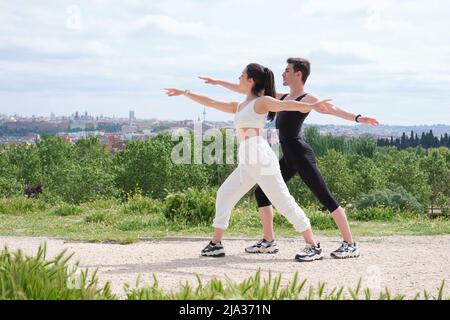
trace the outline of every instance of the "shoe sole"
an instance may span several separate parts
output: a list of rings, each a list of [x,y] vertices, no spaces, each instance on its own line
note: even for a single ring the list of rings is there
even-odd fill
[[[202,257],[215,258],[220,258],[225,257],[225,253],[221,253],[219,254],[214,255],[212,254],[210,255],[204,254],[199,255]]]
[[[356,255],[342,256],[343,257],[336,256],[332,254],[330,254],[331,257],[335,259],[339,259],[342,260],[346,259],[359,258],[360,256],[360,254]]]
[[[245,250],[246,253],[253,254],[276,254],[280,251],[278,249],[274,251],[255,251],[253,252]]]
[[[298,262],[308,262],[319,261],[324,259],[324,256],[320,256],[322,257],[312,259],[310,260],[306,260],[300,259],[296,257],[295,260]]]

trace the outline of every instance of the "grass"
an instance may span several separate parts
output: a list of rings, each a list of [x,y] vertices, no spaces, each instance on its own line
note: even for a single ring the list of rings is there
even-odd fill
[[[68,263],[72,256],[67,256],[65,250],[54,258],[49,260],[46,259],[46,247],[39,247],[36,257],[28,257],[23,255],[21,251],[13,253],[9,252],[7,248],[0,252],[0,299],[5,300],[87,300],[100,299],[105,300],[114,299],[115,297],[111,292],[109,283],[98,289],[98,279],[95,270],[92,274],[87,270],[79,270],[78,263],[70,267]]]
[[[168,292],[160,288],[156,275],[154,278],[154,284],[150,287],[130,289],[128,285],[124,286],[128,300],[403,300],[407,299],[412,300],[449,300],[450,297],[444,298],[445,281],[443,281],[435,294],[431,294],[425,290],[409,298],[404,294],[399,293],[394,294],[387,288],[380,292],[376,293],[369,288],[363,289],[361,278],[355,288],[346,287],[341,287],[327,288],[326,283],[319,283],[315,286],[306,286],[307,279],[300,281],[298,272],[296,272],[292,280],[282,286],[282,275],[273,276],[271,271],[266,279],[261,276],[261,272],[259,268],[255,275],[246,279],[241,282],[236,282],[228,278],[224,281],[217,279],[213,279],[203,284],[198,274],[196,287],[188,282],[181,283],[178,290]]]
[[[52,212],[55,215],[64,217],[67,216],[72,216],[80,214],[82,211],[82,209],[76,206],[64,204],[62,204],[54,209]]]
[[[48,205],[39,200],[35,200],[23,198],[11,199],[0,199],[0,236],[32,236],[55,237],[81,241],[131,243],[143,238],[154,238],[170,236],[176,236],[209,237],[212,233],[212,227],[207,224],[200,226],[193,226],[170,223],[165,217],[161,209],[163,203],[141,197],[137,197],[124,204],[111,200],[98,200],[77,206],[65,204]],[[381,213],[378,220],[364,221],[368,213],[349,213],[350,225],[354,236],[423,235],[435,235],[450,234],[450,219],[439,218],[431,219],[425,216],[398,213],[385,215]],[[257,238],[261,236],[261,226],[256,208],[252,202],[242,201],[233,212],[227,236],[234,237],[246,237]],[[304,208],[312,223],[313,229],[318,236],[339,236],[339,232],[330,214],[321,212],[311,208]],[[298,237],[297,231],[279,214],[275,214],[274,221],[276,235],[280,238]]]
[[[242,299],[249,300],[345,300],[350,299],[357,300],[361,299],[372,300],[403,300],[408,298],[403,294],[394,294],[387,288],[383,291],[376,294],[368,288],[363,289],[361,279],[355,288],[327,288],[325,283],[320,283],[315,286],[306,286],[307,279],[300,281],[298,272],[286,285],[282,285],[282,275],[274,276],[270,271],[268,277],[263,278],[259,269],[254,276],[248,278],[241,282],[235,282],[228,278],[224,281],[217,279],[213,279],[203,284],[198,274],[196,287],[187,282],[180,284],[179,288],[170,292],[160,288],[155,274],[153,286],[139,288],[139,278],[134,289],[125,284],[123,288],[127,300],[238,300]],[[111,292],[110,281],[100,287],[97,271],[91,272],[87,269],[80,269],[78,263],[70,264],[71,255],[67,256],[65,250],[52,259],[46,259],[46,246],[40,246],[35,257],[23,256],[22,251],[11,252],[6,248],[0,252],[0,300],[115,300],[119,298]],[[416,294],[412,299],[439,300],[450,299],[450,297],[444,297],[444,280],[435,295],[425,291]]]

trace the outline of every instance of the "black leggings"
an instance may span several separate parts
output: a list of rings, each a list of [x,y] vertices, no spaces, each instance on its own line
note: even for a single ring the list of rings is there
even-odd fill
[[[298,172],[301,178],[307,186],[313,193],[323,206],[327,208],[330,212],[334,212],[340,206],[329,190],[316,164],[316,158],[313,150],[306,142],[301,139],[294,140],[291,140],[281,143],[281,147],[283,152],[283,156],[279,162],[281,171],[283,178],[286,183]],[[259,208],[271,205],[271,203],[259,186],[255,189],[255,195]]]

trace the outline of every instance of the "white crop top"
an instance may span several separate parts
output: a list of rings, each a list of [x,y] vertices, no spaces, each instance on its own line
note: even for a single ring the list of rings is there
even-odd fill
[[[238,104],[234,120],[234,126],[236,129],[245,128],[254,128],[263,129],[265,125],[267,113],[259,114],[254,111],[254,106],[257,99],[254,99],[246,105],[243,109],[239,111],[240,103]]]

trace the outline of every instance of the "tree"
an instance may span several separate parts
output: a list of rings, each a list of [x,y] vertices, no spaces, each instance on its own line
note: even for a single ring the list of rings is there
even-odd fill
[[[355,138],[348,142],[352,153],[363,156],[364,157],[371,158],[373,157],[376,150],[377,146],[376,142],[373,139],[369,138],[364,138],[360,137],[362,138]]]
[[[383,175],[389,189],[394,189],[398,186],[403,187],[407,192],[412,194],[423,205],[428,205],[430,200],[431,190],[425,173],[420,166],[420,157],[414,153],[405,151],[396,151],[389,154],[378,154],[374,160],[376,165],[383,170]]]
[[[37,148],[33,145],[28,145],[23,143],[16,145],[12,145],[6,153],[7,157],[7,164],[5,164],[8,169],[13,175],[17,181],[24,185],[42,184],[43,178],[41,170],[41,165],[39,157]]]
[[[358,155],[349,157],[349,165],[354,179],[354,183],[357,191],[357,196],[368,193],[373,190],[382,189],[386,187],[386,182],[383,178],[383,169],[379,166],[377,166],[373,160],[363,156]]]
[[[344,204],[352,201],[358,192],[357,193],[354,177],[348,165],[347,157],[341,153],[334,150],[328,150],[324,156],[318,159],[318,165],[330,190],[335,196],[338,201]]]
[[[117,193],[114,183],[113,158],[108,152],[106,148],[98,138],[87,138],[77,141],[73,147],[74,161],[71,166],[72,171],[70,189],[71,198],[72,202],[82,202],[90,200],[97,197],[114,197]]]
[[[450,197],[450,150],[443,148],[435,149],[429,150],[428,155],[422,159],[421,163],[421,167],[426,174],[427,181],[431,188],[431,200],[432,204],[436,204],[437,200],[442,196]]]
[[[144,195],[156,198],[163,198],[170,192],[177,191],[181,191],[190,187],[202,187],[208,183],[208,178],[205,164],[177,164],[173,163],[171,157],[172,149],[175,145],[169,134],[160,134],[157,136],[146,140],[132,141],[126,145],[125,149],[117,153],[114,160],[115,165],[116,183],[117,187],[125,193],[132,193],[140,192]],[[193,147],[190,151],[193,158]]]
[[[4,145],[0,145],[0,197],[8,197],[21,194],[23,190],[23,184],[18,181],[16,177],[16,173],[17,167],[10,163],[9,156],[9,149],[6,149]]]
[[[117,187],[127,194],[133,194],[141,191],[143,195],[158,198],[162,198],[166,196],[168,192],[171,169],[172,166],[170,156],[171,142],[169,136],[160,134],[154,138],[144,140],[132,141],[126,144],[126,147],[115,155],[116,183]]]

